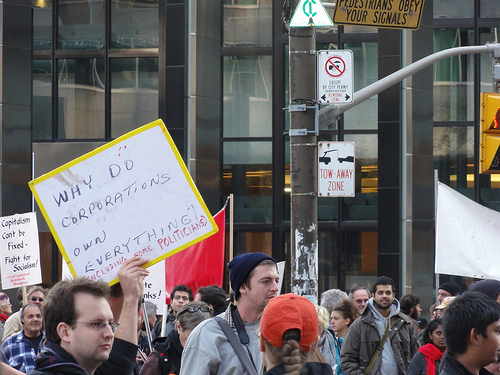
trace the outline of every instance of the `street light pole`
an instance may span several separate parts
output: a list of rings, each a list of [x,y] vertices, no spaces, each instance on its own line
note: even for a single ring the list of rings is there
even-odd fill
[[[291,282],[292,292],[307,297],[313,302],[318,303],[318,240],[317,207],[317,138],[315,122],[315,113],[318,109],[315,103],[316,91],[316,47],[315,28],[309,27],[289,28],[289,40],[290,124],[290,180],[291,194],[290,198],[291,206]],[[294,1],[294,10],[298,1]]]

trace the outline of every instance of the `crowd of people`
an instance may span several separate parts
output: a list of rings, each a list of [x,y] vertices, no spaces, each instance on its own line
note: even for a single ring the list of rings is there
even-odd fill
[[[281,374],[354,375],[477,375],[500,374],[500,280],[482,280],[472,283],[465,292],[451,280],[438,286],[436,303],[430,307],[430,321],[423,319],[419,297],[410,293],[396,300],[396,285],[391,278],[384,276],[377,277],[369,288],[360,285],[346,292],[334,288],[321,294],[320,305],[315,305],[306,298],[292,293],[278,295],[279,277],[275,259],[263,253],[249,253],[237,256],[228,263],[232,299],[220,286],[208,286],[197,289],[196,296],[186,285],[178,284],[170,293],[171,301],[168,314],[159,318],[157,308],[152,302],[143,302],[144,278],[150,272],[142,267],[147,261],[138,257],[126,259],[118,273],[119,283],[110,287],[107,283],[83,278],[60,281],[47,291],[39,286],[31,287],[25,295],[18,293],[22,308],[14,313],[8,294],[0,293],[1,375],[94,375],[187,375],[238,374],[261,375]]]

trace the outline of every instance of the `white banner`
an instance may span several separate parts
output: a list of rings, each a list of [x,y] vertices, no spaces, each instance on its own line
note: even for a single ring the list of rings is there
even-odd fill
[[[32,213],[18,214],[1,218],[0,252],[1,260],[2,289],[10,289],[18,287],[37,284],[42,282],[38,233],[36,215],[33,211]]]
[[[500,243],[497,238],[500,231],[500,213],[487,208],[469,199],[442,183],[438,183],[436,226],[436,248],[435,269],[436,273],[479,278],[488,278],[500,280],[500,268],[498,264],[498,257],[500,250]]]

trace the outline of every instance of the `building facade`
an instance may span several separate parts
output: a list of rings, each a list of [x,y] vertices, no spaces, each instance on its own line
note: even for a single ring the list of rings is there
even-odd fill
[[[247,0],[91,0],[87,1],[5,0],[2,4],[2,41],[2,215],[31,211],[32,201],[27,182],[137,127],[159,118],[163,119],[211,212],[215,215],[230,193],[234,195],[234,254],[259,250],[273,255],[279,260],[290,260],[290,220],[289,115],[283,108],[289,104],[288,33],[282,18],[293,11],[295,1]],[[492,209],[500,208],[499,180],[478,173],[479,92],[491,90],[491,55],[462,55],[440,61],[346,112],[337,123],[319,131],[318,141],[353,141],[356,145],[356,195],[351,198],[318,198],[319,292],[332,288],[348,289],[356,285],[368,285],[381,273],[395,278],[400,295],[411,292],[421,296],[423,307],[434,301],[434,170],[438,171],[439,180]],[[496,42],[500,9],[495,0],[425,0],[420,29],[415,31],[355,26],[338,26],[316,29],[316,49],[346,49],[353,50],[356,91],[427,55],[447,48]],[[61,258],[41,215],[39,221],[44,284],[54,283],[59,277]]]

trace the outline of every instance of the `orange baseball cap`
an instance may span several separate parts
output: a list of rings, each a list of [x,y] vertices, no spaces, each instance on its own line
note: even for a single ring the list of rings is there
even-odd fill
[[[260,324],[260,330],[262,337],[275,347],[280,348],[284,346],[283,335],[287,330],[294,329],[300,330],[300,339],[298,342],[301,350],[305,352],[309,352],[311,344],[318,340],[318,335],[319,327],[318,316],[314,304],[304,297],[290,293],[278,296],[272,299],[264,309]]]

